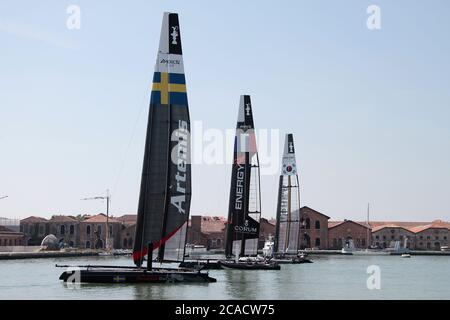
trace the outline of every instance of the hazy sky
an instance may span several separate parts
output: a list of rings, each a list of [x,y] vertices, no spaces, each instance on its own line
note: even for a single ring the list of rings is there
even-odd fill
[[[54,214],[97,213],[104,210],[105,203],[78,200],[83,197],[101,195],[108,187],[112,193],[111,214],[136,213],[143,154],[150,88],[163,11],[179,12],[191,121],[201,121],[205,129],[229,129],[235,127],[239,94],[251,94],[256,128],[279,129],[280,141],[286,132],[294,133],[301,184],[302,205],[308,205],[336,219],[364,220],[367,202],[371,203],[373,220],[415,220],[450,219],[450,5],[448,1],[363,1],[171,1],[2,1],[0,5],[0,195],[10,196],[0,202],[0,216],[23,218],[32,215],[48,217]],[[227,215],[231,167],[227,165],[195,164],[193,168],[193,193],[191,214]],[[262,176],[263,217],[275,217],[278,174]],[[68,30],[66,8],[73,3],[81,8],[81,30]],[[368,5],[377,4],[381,10],[381,30],[369,30],[366,25]]]

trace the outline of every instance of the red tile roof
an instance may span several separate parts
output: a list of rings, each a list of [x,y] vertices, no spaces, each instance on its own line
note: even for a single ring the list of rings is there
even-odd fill
[[[27,223],[31,223],[44,222],[49,221],[46,219],[41,217],[31,216],[29,217],[28,217],[19,221],[22,223],[23,222]]]
[[[330,217],[322,213],[307,206],[302,206],[300,210],[302,211],[306,209],[312,211],[317,214],[321,215],[327,218],[328,219],[330,219]]]
[[[59,215],[53,215],[50,220],[47,221],[51,222],[76,222],[78,221],[74,218],[69,216]]]
[[[91,217],[88,219],[81,221],[84,223],[106,223],[107,218],[105,214],[102,213]],[[108,221],[110,222],[108,223],[120,223],[122,222],[112,217],[109,217]]]
[[[114,218],[126,225],[129,225],[136,224],[137,219],[137,215],[131,214],[126,214],[128,215],[123,215],[119,217]]]
[[[366,223],[368,222],[358,222],[350,220],[346,220],[342,221],[329,221],[328,224],[328,229],[336,227],[345,223],[353,223],[361,226],[367,228],[371,229],[371,226]]]

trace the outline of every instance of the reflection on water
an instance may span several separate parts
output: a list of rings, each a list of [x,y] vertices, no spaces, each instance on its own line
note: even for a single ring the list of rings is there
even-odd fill
[[[209,275],[217,279],[216,283],[150,284],[83,284],[71,288],[57,279],[64,269],[54,267],[56,263],[61,264],[133,265],[129,257],[101,257],[42,259],[0,261],[0,299],[174,299],[321,299],[450,299],[450,274],[445,271],[450,269],[450,257],[436,257],[414,256],[410,259],[403,259],[397,256],[313,256],[314,264],[282,265],[281,271],[263,270],[244,271],[240,270],[211,270]],[[369,290],[366,285],[368,276],[367,266],[378,265],[381,271],[381,290]]]

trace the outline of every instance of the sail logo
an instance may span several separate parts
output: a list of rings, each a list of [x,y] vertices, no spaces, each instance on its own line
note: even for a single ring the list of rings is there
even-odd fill
[[[179,30],[178,26],[173,26],[172,29],[173,30],[171,34],[170,34],[172,37],[172,43],[173,45],[177,45],[178,44],[177,39],[178,35],[179,37],[178,28]]]
[[[177,172],[174,177],[175,183],[175,191],[176,195],[171,196],[170,200],[172,205],[175,206],[180,214],[185,214],[186,212],[184,205],[186,201],[186,186],[188,182],[187,175],[187,166],[189,162],[188,146],[189,144],[189,137],[188,122],[180,120],[178,129],[174,130],[172,134],[171,141],[176,142],[171,155],[172,163],[176,165]],[[174,188],[173,184],[170,188]]]
[[[250,113],[251,109],[251,105],[252,104],[248,103],[247,102],[245,110],[246,112],[246,116],[250,116],[251,115]]]
[[[239,165],[237,170],[236,181],[236,192],[235,209],[238,210],[242,210],[243,204],[244,183],[244,170],[243,172],[244,167],[243,165]]]
[[[293,144],[292,142],[291,142],[289,142],[289,153],[294,153],[293,147],[294,149]]]
[[[249,227],[249,223],[247,219],[246,221],[245,219],[244,226],[240,226],[238,225],[234,227],[235,231],[243,233],[257,233],[257,228],[255,227]]]
[[[172,60],[164,59],[164,58],[160,60],[160,63],[163,64],[175,65],[179,65],[181,64],[180,60]]]

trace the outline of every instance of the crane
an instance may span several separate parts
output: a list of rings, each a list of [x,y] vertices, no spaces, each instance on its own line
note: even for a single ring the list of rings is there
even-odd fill
[[[106,200],[106,229],[105,242],[105,246],[108,252],[111,248],[111,247],[109,243],[110,232],[109,227],[109,204],[111,196],[110,197],[109,189],[107,189],[106,192],[106,196],[100,196],[85,198],[80,199],[83,200]]]

